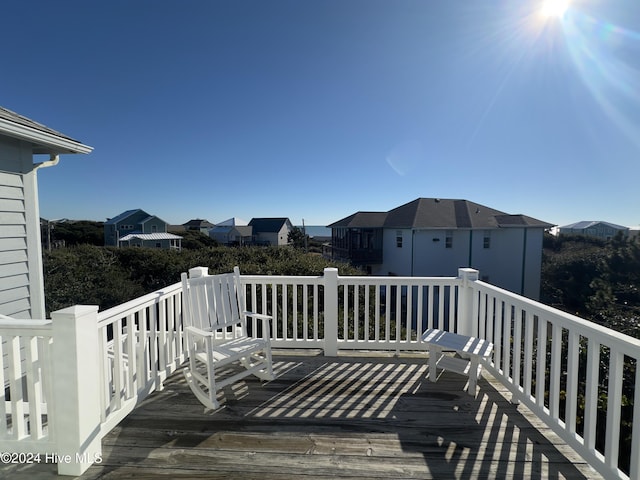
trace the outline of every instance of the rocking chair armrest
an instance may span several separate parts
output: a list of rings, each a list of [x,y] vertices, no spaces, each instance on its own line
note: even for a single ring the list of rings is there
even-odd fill
[[[195,335],[201,337],[212,337],[214,333],[210,331],[206,331],[193,326],[187,326],[186,330],[187,332]]]
[[[251,312],[249,311],[245,311],[244,310],[243,315],[263,320],[271,320],[273,317],[270,315],[263,314]]]
[[[262,314],[246,311],[242,313],[247,317],[251,317],[262,320],[263,326],[263,335],[262,335],[265,340],[270,339],[271,335],[271,322],[274,318],[270,315]]]

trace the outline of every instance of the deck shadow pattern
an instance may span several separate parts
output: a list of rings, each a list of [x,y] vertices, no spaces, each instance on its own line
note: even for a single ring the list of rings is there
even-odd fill
[[[506,390],[492,378],[480,380],[477,398],[467,395],[465,377],[449,372],[441,374],[436,384],[428,381],[428,369],[424,358],[406,357],[338,357],[278,355],[274,357],[275,380],[264,383],[250,378],[227,388],[218,395],[223,408],[206,412],[190,391],[181,373],[168,378],[164,389],[151,395],[103,440],[103,462],[90,468],[81,479],[149,478],[318,479],[340,478],[345,479],[594,479],[601,478],[548,428],[524,407],[510,404]]]

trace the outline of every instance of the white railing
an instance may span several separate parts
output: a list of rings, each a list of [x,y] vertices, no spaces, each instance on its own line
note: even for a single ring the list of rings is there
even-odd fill
[[[277,347],[307,348],[312,347],[323,348],[326,355],[336,355],[338,350],[360,349],[377,350],[425,350],[425,345],[419,340],[424,329],[435,328],[484,338],[494,342],[494,352],[485,367],[513,392],[513,401],[524,403],[605,477],[640,479],[640,434],[633,435],[631,441],[624,438],[633,434],[633,419],[640,419],[640,404],[633,407],[633,398],[640,398],[640,341],[521,296],[478,281],[478,271],[461,268],[457,278],[374,277],[339,277],[335,269],[325,269],[324,275],[316,277],[284,277],[242,276],[248,309],[272,315],[274,320],[272,344]],[[631,390],[633,395],[622,395]]]
[[[0,451],[27,453],[43,453],[54,451],[55,439],[55,430],[51,421],[52,377],[51,366],[52,346],[52,329],[50,320],[33,321],[1,318],[0,331],[0,358],[2,362],[0,373],[0,383],[3,387],[0,393]]]
[[[161,290],[99,313],[98,320],[101,365],[100,402],[101,430],[103,435],[107,433],[129,413],[139,401],[155,390],[160,390],[166,377],[175,371],[185,359],[181,322],[182,292],[181,284],[177,283]]]
[[[241,275],[241,279],[244,286],[244,298],[247,310],[257,313],[268,312],[273,318],[271,329],[271,343],[273,347],[282,348],[323,348],[325,343],[324,332],[325,308],[324,298],[325,292],[325,284],[323,276],[265,276]],[[255,319],[250,329],[257,331],[260,321]]]
[[[336,269],[327,268],[322,276],[241,276],[247,310],[271,315],[273,319],[271,344],[275,348],[323,348],[326,355],[333,356],[339,349],[350,350],[361,349],[398,351],[403,350],[424,350],[425,346],[419,339],[424,329],[437,327],[457,332],[458,291],[461,280],[455,277],[376,277],[338,276]]]
[[[475,334],[494,342],[494,352],[487,366],[491,373],[511,390],[514,400],[522,402],[569,444],[593,467],[607,478],[640,478],[640,433],[631,427],[640,424],[640,401],[634,405],[633,399],[640,399],[640,340],[628,336],[482,282],[475,282],[472,319],[477,329]],[[622,470],[629,472],[628,477]]]
[[[477,280],[478,271],[460,268],[458,277],[436,278],[339,276],[336,269],[325,269],[323,276],[241,276],[246,309],[273,315],[272,346],[279,348],[316,348],[333,357],[340,350],[426,350],[419,337],[427,327],[490,339],[496,348],[485,367],[512,391],[514,401],[524,403],[605,477],[640,479],[640,437],[631,426],[640,416],[640,406],[633,406],[633,399],[640,398],[640,341]],[[52,313],[52,321],[23,321],[0,319],[3,391],[0,406],[0,448],[5,451],[81,456],[77,461],[59,464],[59,473],[79,475],[101,454],[101,438],[149,393],[162,387],[163,380],[183,363],[181,284],[174,285],[98,314],[96,307],[78,306]]]
[[[162,387],[163,380],[180,366],[184,359],[181,312],[181,284],[176,284],[101,313],[94,306],[75,306],[52,313],[52,320],[20,320],[0,318],[0,346],[2,350],[0,376],[3,387],[0,393],[0,451],[25,454],[16,458],[17,463],[58,463],[58,474],[79,475],[101,457],[101,439],[148,394]]]

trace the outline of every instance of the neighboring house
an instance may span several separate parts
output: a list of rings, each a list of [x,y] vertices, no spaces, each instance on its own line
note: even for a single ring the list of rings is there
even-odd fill
[[[248,223],[253,229],[252,234],[256,243],[264,245],[280,246],[289,244],[288,234],[293,229],[293,225],[288,218],[254,218]]]
[[[248,226],[217,226],[209,231],[209,237],[224,245],[230,245],[234,246],[241,245],[250,245],[254,243],[254,240],[252,234],[252,227]]]
[[[173,234],[167,233],[167,223],[155,216],[149,214],[143,210],[139,209],[135,209],[126,211],[115,217],[107,220],[104,225],[104,234],[105,246],[141,246],[155,248],[162,248],[181,249],[181,237]]]
[[[620,232],[622,232],[624,236],[629,236],[629,229],[630,228],[602,221],[583,221],[560,227],[559,232],[561,234],[573,234],[589,236],[600,238],[606,240],[610,240]]]
[[[209,237],[224,245],[248,245],[253,244],[252,227],[248,226],[247,222],[241,219],[233,217],[218,224],[209,230]]]
[[[188,231],[200,231],[201,233],[208,234],[209,230],[216,226],[210,222],[206,220],[200,219],[193,219],[183,224],[182,223],[183,230]]]
[[[0,314],[11,316],[15,318],[45,318],[44,288],[37,179],[37,171],[42,168],[57,165],[60,154],[89,154],[92,148],[63,134],[0,106]],[[47,155],[46,159],[34,163],[35,155]]]
[[[554,225],[523,215],[512,215],[466,200],[420,198],[387,212],[359,212],[329,225],[332,230],[332,255],[334,259],[350,261],[375,275],[424,276],[455,276],[459,267],[471,267],[479,270],[482,279],[493,284],[534,299],[539,298],[543,232]]]

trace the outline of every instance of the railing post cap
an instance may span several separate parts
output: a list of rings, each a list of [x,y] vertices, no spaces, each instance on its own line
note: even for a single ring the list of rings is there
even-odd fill
[[[338,268],[332,267],[326,267],[325,269],[324,267],[323,275],[326,277],[335,277],[337,280],[338,274]]]
[[[458,271],[458,278],[468,279],[466,280],[474,281],[479,279],[479,270],[471,268],[466,267],[464,268],[459,268]]]
[[[98,312],[99,306],[93,305],[72,305],[74,306],[67,307],[63,309],[52,312],[51,316],[61,316],[78,317]]]

